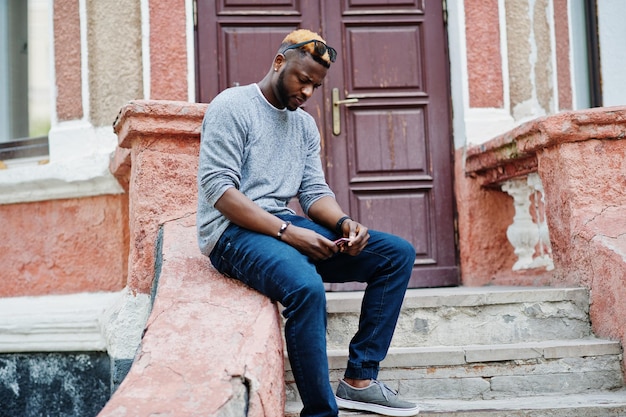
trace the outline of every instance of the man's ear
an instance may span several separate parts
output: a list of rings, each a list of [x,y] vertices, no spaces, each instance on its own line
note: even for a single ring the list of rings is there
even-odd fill
[[[286,60],[285,56],[281,53],[280,53],[275,56],[273,64],[274,71],[278,71],[281,67],[286,61]]]

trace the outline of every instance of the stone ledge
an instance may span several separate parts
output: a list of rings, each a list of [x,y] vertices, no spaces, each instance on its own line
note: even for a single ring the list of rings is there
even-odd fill
[[[442,399],[405,398],[419,403],[420,408],[420,415],[454,417],[548,417],[581,417],[622,416],[626,411],[626,390],[619,390],[610,392],[592,392],[581,394],[522,396],[517,396],[513,398],[480,400]],[[285,417],[298,417],[301,407],[301,403],[297,401],[290,401],[286,407]],[[379,417],[381,415],[367,412],[355,412],[347,410],[340,410],[339,417]]]
[[[114,132],[118,135],[118,144],[110,163],[110,170],[123,188],[128,193],[131,173],[132,158],[130,150],[135,139],[147,138],[151,141],[170,138],[199,141],[201,124],[208,105],[174,101],[146,100],[136,100],[130,102],[121,109],[113,125]]]
[[[200,253],[196,242],[195,216],[168,222],[163,227],[162,263],[154,306],[148,321],[140,348],[128,375],[98,417],[135,417],[159,415],[193,416],[244,415],[254,417],[282,415],[285,401],[283,355],[283,343],[277,306],[260,294],[231,279],[226,278],[213,269],[208,259]]]
[[[107,309],[111,306],[121,297],[121,293],[82,293],[80,294],[44,296],[32,297],[17,297],[0,299],[0,353],[37,352],[102,351],[108,350],[101,326],[101,319]]]
[[[45,352],[71,352],[75,355],[79,352],[107,352],[110,362],[111,386],[115,388],[127,373],[140,340],[142,331],[149,313],[150,301],[148,294],[132,294],[127,288],[119,292],[83,293],[64,295],[13,297],[0,299],[0,354],[29,354]]]
[[[481,145],[472,147],[467,150],[465,162],[465,174],[472,177],[480,176],[483,185],[493,185],[503,181],[537,171],[537,153],[542,149],[556,146],[563,143],[579,142],[594,139],[626,139],[626,105],[617,107],[606,107],[564,112],[535,119],[525,123]]]
[[[185,102],[152,100],[136,100],[130,102],[122,108],[113,125],[114,131],[119,137],[119,146],[123,148],[131,148],[133,139],[149,137],[151,139],[162,137],[170,137],[174,134],[177,139],[186,139],[199,140],[202,121],[208,105]]]

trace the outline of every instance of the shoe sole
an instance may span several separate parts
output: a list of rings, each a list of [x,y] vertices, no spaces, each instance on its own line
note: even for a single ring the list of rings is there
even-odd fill
[[[395,408],[376,404],[359,402],[345,399],[335,396],[336,401],[339,408],[363,411],[369,411],[388,416],[397,417],[408,417],[417,415],[419,412],[419,407],[417,406],[409,409]]]

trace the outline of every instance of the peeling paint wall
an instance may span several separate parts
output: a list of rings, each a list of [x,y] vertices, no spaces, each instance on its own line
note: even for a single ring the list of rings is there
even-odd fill
[[[513,119],[517,122],[556,112],[554,100],[554,78],[552,30],[550,23],[552,19],[551,4],[550,0],[532,0],[528,1],[512,0],[506,0],[506,26],[509,70],[510,96],[510,106]]]

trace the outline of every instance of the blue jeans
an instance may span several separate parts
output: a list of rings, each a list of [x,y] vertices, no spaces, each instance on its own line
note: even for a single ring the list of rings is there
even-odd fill
[[[286,347],[294,376],[304,407],[300,416],[337,417],[338,411],[330,383],[326,344],[326,303],[324,283],[367,282],[358,329],[350,343],[346,377],[358,379],[377,378],[380,362],[386,356],[395,328],[415,259],[415,251],[410,243],[396,236],[371,230],[368,244],[358,257],[340,253],[325,261],[315,262],[289,245],[273,237],[252,232],[231,223],[209,256],[217,270],[250,286],[284,307]],[[330,239],[338,238],[336,233],[300,216],[282,214],[281,219],[291,221],[293,225],[310,229]]]

